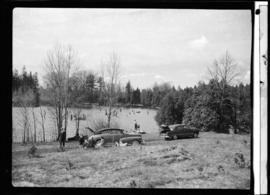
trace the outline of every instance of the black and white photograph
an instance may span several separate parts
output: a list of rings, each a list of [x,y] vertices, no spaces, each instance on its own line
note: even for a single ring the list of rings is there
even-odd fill
[[[252,90],[252,11],[248,9],[220,9],[110,8],[33,8],[19,7],[13,9],[12,20],[12,132],[11,173],[12,185],[16,187],[108,188],[213,189],[233,189],[250,190],[252,186],[252,139],[253,123]],[[267,61],[267,45],[263,49]]]

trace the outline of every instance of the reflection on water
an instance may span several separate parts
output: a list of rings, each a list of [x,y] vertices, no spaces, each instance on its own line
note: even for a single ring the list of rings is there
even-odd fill
[[[125,129],[129,131],[134,129],[134,120],[140,125],[140,129],[148,133],[158,132],[158,126],[154,118],[156,114],[156,110],[151,109],[131,108],[117,108],[115,113],[113,113],[112,123],[118,123],[119,127]],[[106,120],[106,107],[97,107],[99,108],[86,109],[82,109],[81,114],[86,116],[86,120],[80,120],[80,129],[82,129],[80,133],[86,134],[83,128],[87,126],[94,129],[95,122],[101,119]],[[23,137],[22,118],[19,111],[20,108],[17,107],[12,109],[13,136],[13,142],[21,142]],[[55,130],[55,125],[51,115],[47,107],[41,107],[46,111],[45,126],[45,135],[46,141],[51,141],[56,139],[57,134]],[[75,135],[75,120],[70,115],[75,113],[75,109],[70,109],[69,112],[67,132],[67,137],[71,137]],[[42,128],[39,122],[41,118],[40,115],[40,108],[35,108],[34,110],[37,121],[37,141],[43,141]],[[33,123],[31,109],[29,109],[30,126],[30,136],[33,135]]]

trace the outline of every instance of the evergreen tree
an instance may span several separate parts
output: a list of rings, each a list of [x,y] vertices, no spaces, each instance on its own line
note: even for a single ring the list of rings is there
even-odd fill
[[[140,99],[141,93],[139,89],[138,88],[132,92],[132,104],[140,104],[141,100]]]
[[[130,81],[128,81],[125,88],[125,100],[127,104],[131,104],[132,102],[132,89]]]
[[[184,111],[184,107],[182,104],[182,100],[179,100],[182,98],[177,97],[177,93],[173,91],[171,91],[163,98],[161,102],[161,106],[157,113],[156,117],[155,118],[159,125],[164,124],[171,124],[182,123],[182,116]]]

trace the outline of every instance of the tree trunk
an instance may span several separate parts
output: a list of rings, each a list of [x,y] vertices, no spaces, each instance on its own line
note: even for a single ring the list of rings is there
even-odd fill
[[[34,111],[34,108],[32,107],[33,123],[34,127],[34,143],[36,143],[36,119]]]
[[[44,143],[46,139],[45,138],[45,129],[44,124],[45,114],[45,110],[43,113],[43,111],[40,106],[40,112],[41,118],[42,122],[41,120],[42,124],[43,136],[43,141]]]
[[[65,131],[66,133],[68,122],[68,111],[66,105],[65,108],[65,116],[64,114],[65,118],[64,116],[65,128],[64,127]]]
[[[79,128],[80,122],[79,115],[77,116],[76,125],[76,132],[75,137],[79,137]]]
[[[61,105],[58,105],[58,114],[57,119],[58,117],[58,122],[57,126],[58,130],[57,140],[58,142],[59,138],[62,126],[62,118]]]
[[[110,128],[111,116],[111,112],[112,110],[111,99],[109,105],[108,119],[108,128]]]

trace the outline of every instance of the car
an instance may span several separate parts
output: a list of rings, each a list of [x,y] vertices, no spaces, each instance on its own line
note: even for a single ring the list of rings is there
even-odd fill
[[[164,134],[170,131],[170,129],[168,125],[162,124],[160,127],[159,134],[160,132],[160,135]]]
[[[95,131],[93,135],[89,137],[89,140],[91,140],[91,144],[95,147],[100,146],[104,146],[119,145],[119,143],[127,143],[127,145],[136,145],[144,143],[141,134],[131,134],[126,131],[122,129],[116,128],[106,128],[102,129]]]
[[[181,137],[193,137],[197,138],[199,134],[199,129],[183,124],[172,124],[174,125],[170,125],[166,126],[166,125],[161,126],[161,129],[160,134],[165,134],[165,140],[170,140],[177,139]]]

